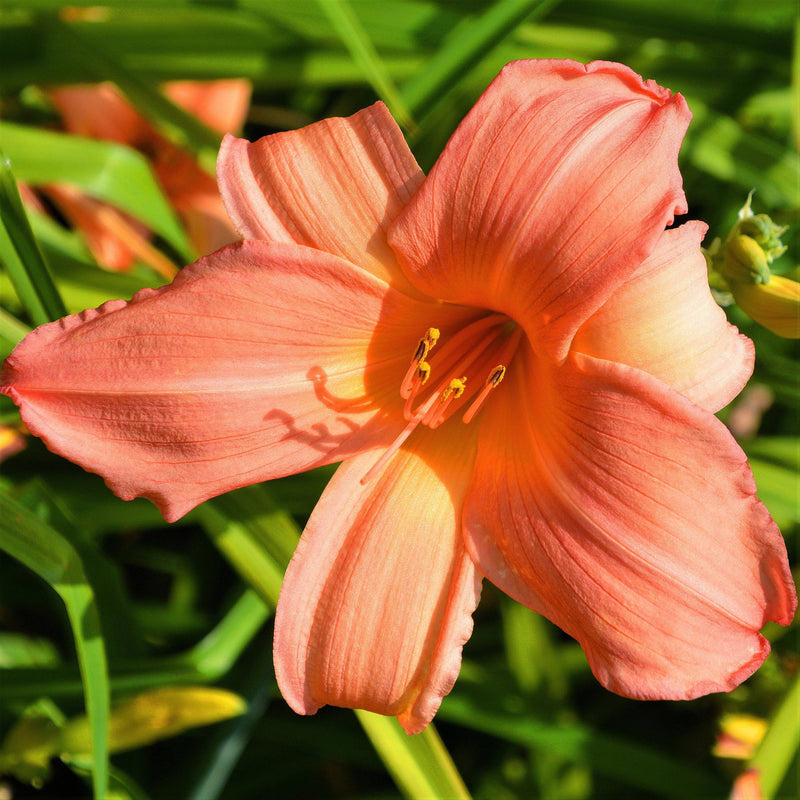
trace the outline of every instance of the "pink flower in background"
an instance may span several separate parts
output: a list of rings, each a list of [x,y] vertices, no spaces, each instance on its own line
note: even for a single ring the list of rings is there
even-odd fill
[[[106,84],[71,86],[52,90],[51,97],[62,118],[67,131],[82,136],[116,142],[140,150],[151,162],[161,186],[186,226],[190,239],[199,253],[206,254],[240,238],[231,225],[214,179],[201,168],[192,154],[176,146],[160,134],[123,98],[112,84]],[[129,268],[137,257],[172,278],[176,270],[168,259],[149,243],[147,229],[128,215],[72,187],[60,184],[46,186],[46,192],[73,225],[84,233],[87,243],[98,262],[109,269],[121,270]],[[200,119],[206,125],[221,134],[240,130],[246,115],[250,99],[250,83],[243,80],[224,80],[213,82],[171,82],[164,85],[163,92],[171,100]]]
[[[714,414],[741,390],[752,370],[753,350],[710,298],[700,243],[706,227],[697,221],[664,230],[685,206],[676,156],[690,116],[684,100],[618,64],[528,60],[507,65],[460,125],[429,175],[424,177],[384,105],[255,142],[225,137],[218,162],[219,184],[228,210],[244,240],[185,268],[172,285],[44,326],[26,338],[4,365],[1,389],[20,405],[24,422],[54,451],[101,475],[121,498],[150,497],[171,521],[222,491],[344,460],[314,510],[286,574],[276,618],[275,663],[280,688],[293,709],[308,714],[327,703],[397,715],[409,733],[426,727],[457,675],[483,575],[516,599],[548,617],[581,643],[597,678],[611,690],[633,698],[688,698],[731,689],[755,671],[770,649],[758,631],[767,620],[789,623],[797,604],[781,535],[758,498],[746,458]]]

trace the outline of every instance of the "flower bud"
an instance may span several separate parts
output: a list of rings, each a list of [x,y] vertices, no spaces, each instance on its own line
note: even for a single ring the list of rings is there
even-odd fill
[[[772,275],[768,283],[730,282],[730,287],[736,302],[752,319],[778,335],[787,338],[800,338],[800,283],[782,276]]]
[[[192,728],[225,720],[243,713],[246,708],[245,702],[238,695],[222,689],[203,687],[166,687],[143,692],[113,707],[109,727],[109,748],[112,753],[140,747],[178,734]],[[91,752],[91,733],[87,716],[80,716],[70,720],[61,731],[59,752],[67,758],[72,754],[85,754]]]
[[[770,272],[766,256],[760,245],[749,235],[737,234],[729,238],[723,249],[723,275],[730,283],[741,282],[755,284],[767,284],[770,279]]]

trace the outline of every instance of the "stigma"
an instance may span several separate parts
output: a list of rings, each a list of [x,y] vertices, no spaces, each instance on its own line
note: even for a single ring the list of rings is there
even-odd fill
[[[403,413],[408,424],[361,480],[362,485],[368,483],[404,443],[417,427],[422,425],[434,430],[467,405],[460,420],[467,425],[475,418],[491,394],[500,385],[512,360],[521,339],[522,330],[502,314],[490,314],[471,323],[444,342],[437,352],[433,365],[427,360],[442,336],[437,328],[428,328],[418,342],[400,386],[400,395],[405,401]],[[431,381],[434,374],[441,377]]]

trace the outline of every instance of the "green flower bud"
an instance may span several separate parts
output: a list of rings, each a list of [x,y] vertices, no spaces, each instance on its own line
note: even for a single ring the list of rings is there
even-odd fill
[[[766,255],[756,240],[747,235],[737,234],[728,238],[723,249],[723,258],[722,273],[729,283],[740,282],[755,284],[767,284],[770,279],[770,272]]]
[[[764,252],[768,264],[787,250],[780,240],[780,236],[786,231],[788,227],[776,225],[767,214],[760,214],[741,220],[737,225],[738,233],[746,235],[754,239]]]

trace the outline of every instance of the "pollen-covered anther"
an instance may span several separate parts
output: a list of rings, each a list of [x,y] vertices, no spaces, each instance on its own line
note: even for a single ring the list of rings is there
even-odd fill
[[[421,422],[433,430],[443,423],[447,416],[447,411],[452,402],[462,396],[466,387],[467,376],[460,378],[456,378],[452,379],[442,392],[437,403],[429,410]]]
[[[415,381],[419,374],[420,369],[425,370],[425,374],[420,377],[421,381],[420,385],[424,384],[427,380],[430,371],[430,367],[425,360],[430,352],[437,343],[440,337],[440,331],[436,328],[431,327],[427,329],[422,339],[420,339],[405,376],[401,384],[400,393],[402,398],[408,398],[412,393]]]
[[[498,365],[491,371],[486,380],[484,386],[462,417],[464,423],[470,423],[492,390],[498,386],[505,376],[506,368],[504,365]]]
[[[431,368],[427,362],[421,361],[417,366],[417,370],[411,382],[411,387],[404,406],[404,415],[407,420],[411,419],[413,415],[413,405],[420,390],[427,382],[430,376]]]

